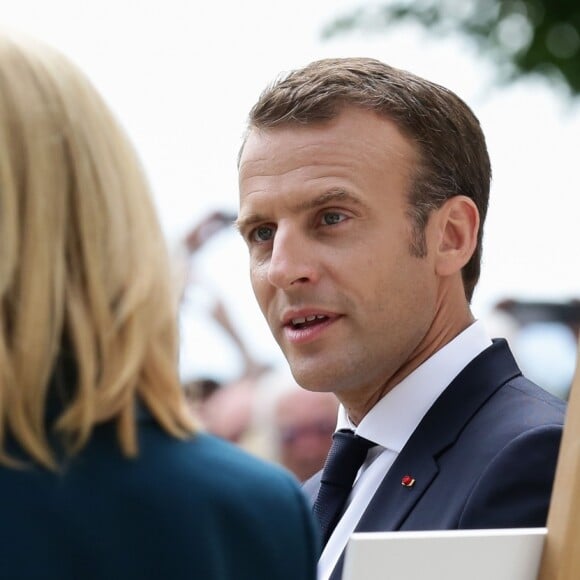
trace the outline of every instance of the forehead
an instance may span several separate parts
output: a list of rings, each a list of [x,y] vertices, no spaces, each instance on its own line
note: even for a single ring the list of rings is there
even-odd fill
[[[270,187],[278,188],[293,182],[309,182],[313,184],[320,180],[345,177],[363,182],[367,179],[408,174],[416,158],[415,148],[412,142],[400,132],[394,122],[373,112],[356,108],[344,109],[336,118],[326,122],[307,125],[288,125],[265,129],[251,129],[240,157],[239,175],[240,179],[240,193],[243,197]]]
[[[387,155],[408,154],[414,151],[414,147],[410,140],[403,136],[393,121],[375,112],[353,107],[343,109],[335,118],[328,121],[311,123],[307,125],[291,124],[262,129],[252,128],[249,133],[240,156],[240,172],[242,176],[249,165],[267,163],[269,167],[283,169],[290,155],[303,154],[304,160],[317,161],[309,155],[315,153],[324,159],[326,153],[334,153],[339,156],[347,152],[356,152],[352,148],[361,149],[367,153],[373,151]]]

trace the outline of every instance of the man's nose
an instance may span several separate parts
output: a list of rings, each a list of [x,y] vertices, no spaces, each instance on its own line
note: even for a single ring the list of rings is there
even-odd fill
[[[278,228],[274,239],[268,272],[268,279],[271,284],[280,289],[287,289],[293,286],[315,281],[317,274],[316,262],[317,258],[311,245],[305,237],[290,229]]]

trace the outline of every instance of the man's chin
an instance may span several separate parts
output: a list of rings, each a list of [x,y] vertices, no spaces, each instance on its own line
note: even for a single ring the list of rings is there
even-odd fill
[[[303,360],[299,363],[289,360],[290,369],[294,378],[298,385],[307,390],[315,392],[333,392],[336,384],[336,378],[324,368],[328,366],[321,362],[315,363],[312,361],[305,365]]]

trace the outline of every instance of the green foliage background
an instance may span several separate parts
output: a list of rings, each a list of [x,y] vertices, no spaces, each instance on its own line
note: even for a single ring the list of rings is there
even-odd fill
[[[361,7],[332,21],[323,32],[324,37],[334,37],[355,30],[383,32],[403,21],[420,23],[429,33],[437,35],[464,34],[474,42],[483,54],[496,62],[499,81],[507,82],[529,75],[540,75],[547,80],[564,87],[569,94],[575,97],[580,96],[580,0],[392,0],[378,5]]]

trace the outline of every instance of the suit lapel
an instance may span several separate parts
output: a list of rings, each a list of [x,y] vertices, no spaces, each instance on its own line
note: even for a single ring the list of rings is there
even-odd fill
[[[521,373],[505,341],[498,340],[475,359],[464,369],[441,395],[427,413],[403,449],[380,485],[354,531],[386,531],[399,529],[410,512],[438,473],[437,458],[447,448],[453,444],[465,426],[490,396],[509,380]],[[403,486],[402,481],[405,476],[411,476],[415,481],[412,486]]]
[[[392,467],[376,492],[356,527],[354,531],[383,531],[397,529],[434,478],[438,471],[436,463],[430,453],[423,450],[414,456],[409,454],[412,459],[406,462],[407,470],[396,469],[399,459]],[[331,575],[329,580],[341,580],[344,563],[345,551],[343,551]],[[415,480],[412,486],[406,487],[401,484],[401,479],[406,475],[411,475]],[[404,470],[403,476],[398,475]]]
[[[354,531],[391,531],[400,529],[418,501],[431,484],[438,474],[438,457],[455,442],[462,430],[485,402],[505,383],[521,373],[505,340],[494,340],[492,345],[472,361],[452,382],[436,401],[418,426],[381,483]],[[320,472],[304,484],[305,490],[313,502],[318,491]],[[344,550],[331,575],[329,580],[340,580],[344,561]],[[410,476],[416,480],[412,486],[403,486],[402,481],[404,476]]]
[[[380,485],[356,527],[354,531],[381,531],[398,529],[415,504],[437,475],[438,469],[432,454],[419,448],[415,454],[402,452]],[[409,477],[414,480],[413,485],[403,486],[402,480]]]

